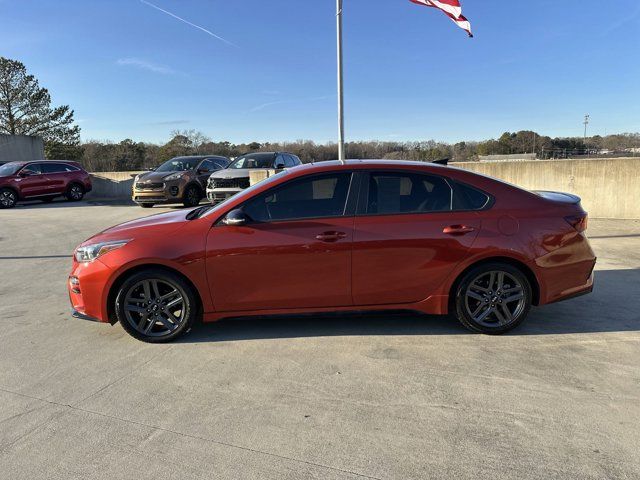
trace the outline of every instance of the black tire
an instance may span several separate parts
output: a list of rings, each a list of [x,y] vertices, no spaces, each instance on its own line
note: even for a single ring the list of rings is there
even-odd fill
[[[71,183],[68,187],[65,196],[68,201],[73,201],[73,202],[82,200],[85,194],[85,189],[81,184],[77,183]]]
[[[532,290],[529,280],[521,270],[509,264],[498,262],[493,262],[480,265],[467,272],[459,281],[455,290],[455,312],[458,319],[465,327],[472,331],[488,334],[501,334],[511,330],[521,324],[527,316],[531,306],[532,298]]]
[[[16,203],[17,203],[18,199],[17,193],[13,190],[9,188],[2,188],[0,191],[0,209],[6,209],[15,207]]]
[[[143,208],[150,208],[154,207],[155,204],[151,203],[141,203],[137,205],[141,206]]]
[[[202,198],[202,194],[200,189],[195,185],[188,185],[185,189],[183,196],[183,205],[186,207],[193,207],[197,206],[200,202]]]
[[[151,268],[134,274],[127,278],[119,288],[115,298],[115,310],[117,317],[125,331],[138,340],[150,343],[164,343],[172,341],[190,331],[198,314],[198,306],[195,293],[190,285],[178,275],[164,270]],[[175,302],[179,295],[181,302],[167,309],[168,305]],[[170,289],[175,290],[176,296],[169,296]]]

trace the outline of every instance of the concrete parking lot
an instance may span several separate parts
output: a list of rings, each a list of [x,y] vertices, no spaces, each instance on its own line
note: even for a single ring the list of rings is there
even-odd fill
[[[494,337],[471,334],[448,318],[396,315],[225,321],[200,327],[176,344],[151,346],[132,339],[119,327],[71,319],[65,285],[73,247],[89,236],[113,224],[157,212],[126,205],[54,202],[48,205],[33,203],[0,213],[0,479],[228,478],[233,479],[423,479],[428,478],[487,479],[640,479],[640,220],[590,220],[589,236],[599,258],[594,294],[533,310],[526,324],[509,335]]]

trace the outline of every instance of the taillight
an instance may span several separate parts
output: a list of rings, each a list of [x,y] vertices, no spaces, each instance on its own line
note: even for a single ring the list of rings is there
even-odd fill
[[[583,232],[587,229],[588,223],[588,215],[585,213],[582,214],[564,217],[564,218],[575,230],[579,232]]]

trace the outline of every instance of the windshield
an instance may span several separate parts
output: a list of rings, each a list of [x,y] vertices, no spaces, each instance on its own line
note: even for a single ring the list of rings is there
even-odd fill
[[[23,164],[15,163],[8,163],[1,166],[0,167],[0,176],[9,176],[15,174],[22,165]]]
[[[275,156],[271,153],[254,153],[241,156],[232,162],[227,168],[232,169],[264,168],[273,168],[273,165]]]
[[[184,171],[193,170],[197,166],[201,159],[188,158],[184,157],[179,157],[170,160],[166,162],[159,167],[154,171],[159,172],[165,172]]]

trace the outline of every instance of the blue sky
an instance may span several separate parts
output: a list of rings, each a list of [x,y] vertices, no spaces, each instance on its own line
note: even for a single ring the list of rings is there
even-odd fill
[[[198,129],[215,140],[251,141],[311,139],[322,142],[336,138],[335,55],[335,2],[331,0],[149,0],[151,4],[138,0],[0,0],[0,55],[22,61],[52,94],[55,104],[70,104],[86,139],[166,142],[173,129]],[[611,9],[608,2],[592,0],[463,0],[463,10],[474,30],[475,38],[471,39],[438,11],[412,4],[407,0],[345,0],[346,140],[474,140],[496,137],[506,130],[534,129],[550,136],[580,136],[583,114],[591,114],[590,134],[640,131],[640,3],[636,0],[618,0]],[[192,23],[186,23],[152,5]]]

